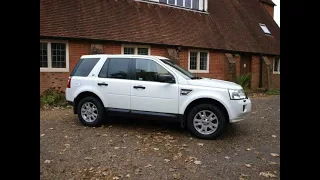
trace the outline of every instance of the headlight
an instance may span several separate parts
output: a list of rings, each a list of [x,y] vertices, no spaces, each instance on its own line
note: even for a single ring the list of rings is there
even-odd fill
[[[243,89],[234,90],[232,89],[227,90],[229,91],[230,98],[231,100],[235,100],[246,99],[247,97]]]

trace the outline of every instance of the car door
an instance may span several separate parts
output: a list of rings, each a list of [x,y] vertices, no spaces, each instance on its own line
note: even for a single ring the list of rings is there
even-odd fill
[[[153,112],[167,113],[178,114],[178,83],[171,83],[159,82],[157,78],[159,74],[172,74],[165,68],[159,64],[155,61],[150,59],[136,58],[132,65],[133,79],[131,82],[131,109],[133,110]]]
[[[130,86],[131,88],[129,67],[131,67],[131,63],[132,59],[130,58],[108,58],[105,62],[100,71],[97,78],[96,78],[94,86],[96,86],[97,93],[101,96],[104,103],[105,107],[111,108],[115,108],[121,110],[128,110],[129,112],[130,106]]]

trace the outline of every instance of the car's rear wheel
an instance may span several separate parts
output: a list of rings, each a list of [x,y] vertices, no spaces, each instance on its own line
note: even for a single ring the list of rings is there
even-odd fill
[[[204,139],[214,139],[222,135],[222,134],[225,130],[227,126],[227,122],[226,117],[222,111],[217,106],[210,104],[201,104],[192,108],[187,117],[187,124],[188,128],[192,133],[194,135],[199,138]]]
[[[77,108],[77,111],[78,117],[82,124],[86,125],[87,126],[98,126],[102,124],[104,113],[104,107],[102,103],[97,99],[95,97],[87,96],[89,97],[85,97],[79,101]]]

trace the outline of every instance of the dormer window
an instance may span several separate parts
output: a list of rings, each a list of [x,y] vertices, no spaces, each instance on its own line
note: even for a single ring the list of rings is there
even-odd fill
[[[171,6],[175,6],[183,8],[195,10],[200,11],[207,11],[207,0],[143,0],[145,1],[154,2],[158,2],[162,4],[166,4]]]
[[[264,33],[268,35],[271,35],[271,33],[265,24],[259,23],[261,24],[259,24]]]

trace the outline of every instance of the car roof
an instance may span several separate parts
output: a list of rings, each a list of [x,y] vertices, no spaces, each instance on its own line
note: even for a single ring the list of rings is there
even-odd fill
[[[82,55],[81,58],[105,58],[118,57],[122,57],[139,58],[148,58],[152,57],[150,58],[165,59],[169,59],[167,58],[162,56],[146,55],[138,55],[122,54],[96,54],[94,55]]]

